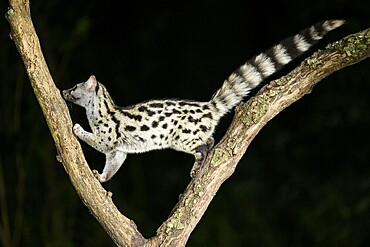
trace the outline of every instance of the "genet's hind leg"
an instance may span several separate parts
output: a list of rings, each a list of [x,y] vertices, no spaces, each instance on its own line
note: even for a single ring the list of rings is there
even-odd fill
[[[214,144],[214,140],[211,136],[207,141],[206,144],[204,144],[200,146],[195,149],[195,155],[194,153],[195,158],[195,162],[191,170],[190,175],[193,179],[200,168],[203,164],[207,156],[207,155],[212,148]]]
[[[121,151],[117,150],[114,150],[106,154],[106,163],[102,173],[100,175],[95,169],[93,172],[96,178],[101,182],[105,182],[111,179],[121,166],[125,160],[127,156],[127,154]]]
[[[209,150],[211,150],[213,148],[214,144],[214,139],[215,138],[211,137],[207,140],[207,145]]]

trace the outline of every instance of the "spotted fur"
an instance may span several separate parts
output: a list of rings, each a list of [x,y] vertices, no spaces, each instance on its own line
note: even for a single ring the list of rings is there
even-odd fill
[[[188,100],[177,100],[173,99],[148,101],[128,107],[119,107],[113,101],[104,85],[98,82],[94,75],[86,81],[78,84],[72,88],[63,91],[64,98],[85,108],[87,116],[92,132],[87,132],[78,124],[74,124],[73,131],[78,137],[97,150],[106,155],[106,163],[102,173],[94,172],[100,182],[108,181],[118,170],[125,160],[128,153],[140,153],[152,150],[169,148],[195,155],[195,163],[191,172],[191,177],[195,174],[204,161],[209,150],[213,147],[214,141],[212,137],[213,132],[221,117],[236,105],[254,88],[271,75],[298,56],[305,52],[328,32],[342,25],[344,22],[340,20],[332,20],[318,23],[285,40],[266,51],[254,57],[233,72],[208,102],[200,102]]]

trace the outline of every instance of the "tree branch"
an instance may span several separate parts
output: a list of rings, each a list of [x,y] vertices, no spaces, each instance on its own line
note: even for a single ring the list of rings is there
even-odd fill
[[[108,233],[116,244],[120,246],[139,246],[144,244],[145,240],[137,228],[133,221],[121,214],[115,206],[110,196],[94,177],[85,159],[80,145],[78,141],[74,136],[72,132],[72,123],[66,103],[62,98],[60,92],[56,87],[51,76],[43,55],[37,35],[33,26],[29,10],[29,0],[11,0],[9,8],[6,15],[11,27],[11,36],[21,56],[36,97],[41,107],[53,138],[60,158],[68,175],[80,198],[89,209],[94,216]]]
[[[194,179],[190,182],[170,216],[159,228],[156,236],[148,240],[144,238],[138,230],[134,222],[120,213],[111,199],[111,193],[106,192],[100,184],[94,177],[84,157],[79,143],[72,133],[72,122],[66,105],[54,83],[44,59],[39,41],[31,20],[29,4],[29,0],[10,0],[10,6],[6,15],[11,27],[11,36],[22,58],[34,92],[43,112],[56,146],[60,158],[68,175],[80,198],[118,246],[184,246],[193,230],[203,215],[214,196],[223,182],[232,175],[239,161],[254,138],[265,124],[285,108],[311,91],[313,86],[330,74],[342,68],[358,62],[370,56],[370,29],[349,36],[328,46],[325,50],[316,52],[288,75],[272,82],[266,86],[254,97],[246,103],[237,107],[235,116],[229,129],[221,141],[209,154],[205,164]]]
[[[244,104],[240,104],[236,109],[236,114],[227,132],[220,142],[209,154],[204,166],[197,176],[192,180],[183,194],[168,220],[161,225],[157,232],[163,242],[163,246],[185,246],[189,236],[201,218],[216,193],[223,182],[232,175],[239,161],[254,138],[266,123],[284,109],[310,92],[315,85],[324,78],[336,71],[361,61],[370,56],[370,28],[348,36],[341,40],[327,46],[325,50],[317,52],[305,60],[295,69],[287,75],[270,83],[260,90],[257,95]]]

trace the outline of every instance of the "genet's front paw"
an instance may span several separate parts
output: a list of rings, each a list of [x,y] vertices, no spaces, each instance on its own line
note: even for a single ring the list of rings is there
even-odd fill
[[[105,178],[100,174],[99,173],[97,170],[92,170],[94,176],[98,181],[102,183],[106,181],[106,178]]]
[[[76,136],[80,137],[84,131],[84,129],[77,123],[76,123],[73,128],[73,131]]]

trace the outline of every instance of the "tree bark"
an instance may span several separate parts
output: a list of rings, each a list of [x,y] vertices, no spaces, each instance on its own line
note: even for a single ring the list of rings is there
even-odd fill
[[[259,91],[257,95],[244,104],[238,106],[232,123],[227,132],[218,145],[210,152],[204,165],[195,177],[191,181],[182,195],[169,218],[158,228],[157,235],[146,240],[138,230],[134,222],[119,212],[112,200],[111,193],[106,191],[94,177],[85,159],[80,145],[72,132],[72,122],[66,104],[54,83],[43,55],[39,41],[31,20],[29,0],[9,0],[9,7],[6,17],[11,27],[11,36],[22,58],[36,97],[41,107],[58,151],[58,156],[79,196],[83,202],[118,246],[185,246],[191,233],[200,220],[217,191],[224,181],[232,175],[238,163],[253,139],[265,124],[285,108],[311,91],[314,85],[330,74],[342,68],[356,63],[370,56],[370,29],[345,37],[341,40],[327,46],[325,50],[317,52],[305,60],[295,69],[287,75],[270,83]]]
[[[62,98],[60,92],[54,83],[43,55],[40,44],[31,19],[29,4],[29,0],[9,0],[10,5],[6,15],[11,27],[11,36],[21,56],[36,97],[41,107],[59,154],[58,156],[70,178],[71,181],[83,203],[88,207],[91,212],[118,246],[141,246],[145,243],[145,239],[137,229],[135,223],[128,218],[121,214],[112,201],[111,194],[106,191],[94,177],[85,159],[80,145],[78,141],[74,136],[72,132],[72,123],[66,103]]]

